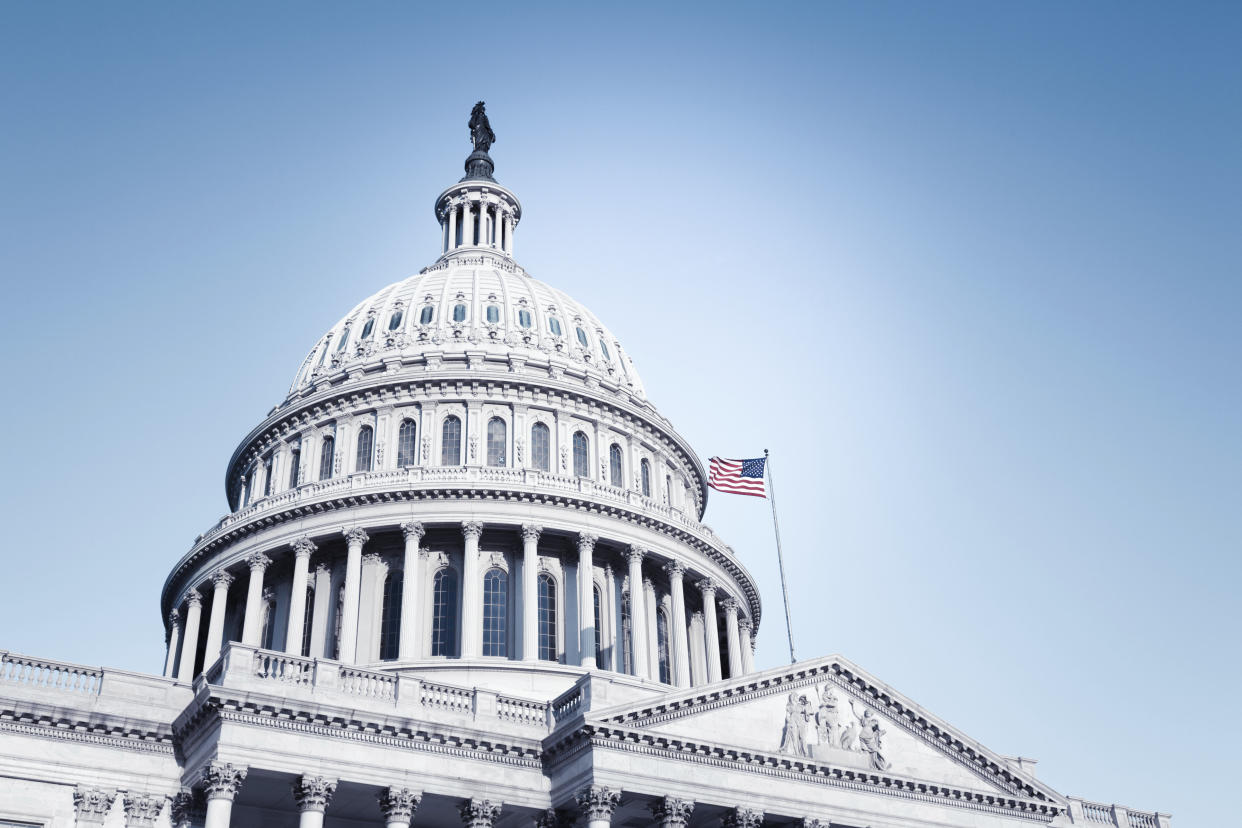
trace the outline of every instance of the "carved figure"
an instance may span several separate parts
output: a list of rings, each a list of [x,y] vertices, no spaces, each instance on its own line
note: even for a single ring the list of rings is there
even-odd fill
[[[474,148],[477,151],[487,152],[495,140],[495,135],[491,127],[485,111],[485,102],[479,101],[474,106],[468,123]]]
[[[812,713],[811,705],[806,696],[800,695],[795,691],[791,693],[787,700],[786,715],[781,744],[781,751],[787,753],[810,758],[811,753],[806,736],[807,725],[811,719]]]
[[[892,765],[882,756],[882,737],[886,732],[880,725],[880,721],[869,708],[864,708],[859,718],[859,730],[858,737],[860,750],[869,754],[873,768],[879,770],[888,770]],[[855,706],[854,711],[858,716],[858,710]]]
[[[831,746],[838,745],[840,725],[840,714],[838,698],[830,685],[825,685],[820,698],[820,704],[816,716],[816,721],[820,743]]]

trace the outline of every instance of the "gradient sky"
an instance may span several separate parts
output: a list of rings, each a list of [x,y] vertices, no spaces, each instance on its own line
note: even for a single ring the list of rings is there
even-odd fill
[[[439,249],[432,199],[462,174],[471,104],[485,99],[496,135],[496,175],[525,205],[514,253],[527,270],[596,310],[632,353],[652,399],[703,457],[773,454],[798,656],[840,653],[998,752],[1040,759],[1039,775],[1063,793],[1173,813],[1179,826],[1234,824],[1240,718],[1221,706],[1239,686],[1242,457],[1242,13],[1235,4],[1036,3],[611,5],[22,3],[0,2],[0,270],[4,285],[3,518],[0,647],[37,656],[148,671],[163,667],[158,592],[170,567],[225,510],[223,473],[233,447],[283,396],[306,350],[361,298],[432,263]],[[788,660],[768,503],[713,493],[705,516],[757,576],[766,602],[756,662],[768,668]]]

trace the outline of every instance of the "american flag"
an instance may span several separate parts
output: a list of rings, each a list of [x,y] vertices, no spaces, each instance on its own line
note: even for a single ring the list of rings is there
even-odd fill
[[[764,477],[766,458],[744,459],[726,459],[712,456],[709,460],[709,486],[722,492],[762,497],[766,498]]]

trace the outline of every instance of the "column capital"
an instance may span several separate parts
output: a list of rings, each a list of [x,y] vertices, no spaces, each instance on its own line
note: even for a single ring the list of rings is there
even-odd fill
[[[591,551],[593,550],[598,540],[598,535],[591,533],[579,533],[578,540],[578,546],[580,550]]]
[[[261,594],[261,600],[265,602],[271,601],[275,601],[276,597],[276,593],[274,588],[270,586],[265,586]]]
[[[218,761],[211,761],[201,772],[202,785],[208,800],[215,799],[222,799],[233,800],[245,779],[249,768]]]
[[[202,790],[196,790],[189,788],[184,788],[171,798],[170,809],[170,817],[173,828],[188,828],[192,825],[201,825],[205,818],[206,804]]]
[[[760,828],[764,818],[764,812],[739,806],[726,814],[722,821],[724,828]]]
[[[123,796],[123,804],[126,828],[151,828],[155,823],[163,809],[164,803],[167,797],[159,795],[137,794],[127,792]]]
[[[693,801],[685,800],[670,796],[666,796],[649,807],[653,815],[665,828],[683,828],[687,823],[695,804]]]
[[[73,794],[76,820],[78,824],[89,823],[95,823],[102,824],[107,816],[117,795],[116,791],[78,785]]]
[[[419,542],[425,535],[425,529],[422,523],[418,521],[408,521],[401,524],[401,529],[407,542],[413,539]]]
[[[342,533],[350,546],[361,546],[368,542],[369,537],[365,530],[360,527],[352,527],[350,528],[342,528]]]
[[[521,534],[524,541],[528,542],[533,541],[537,542],[543,530],[542,525],[528,523],[521,526]]]
[[[223,588],[227,589],[234,582],[235,577],[226,570],[221,569],[211,575],[210,580],[215,588]]]
[[[640,565],[647,554],[647,550],[636,544],[631,544],[626,551],[626,557],[632,564],[636,560]]]
[[[256,552],[247,557],[245,561],[252,572],[265,570],[272,562],[268,556],[260,552]]]
[[[696,609],[691,615],[691,621],[694,622],[703,623],[704,617],[702,611]]]
[[[703,594],[704,598],[713,597],[718,587],[717,583],[709,577],[699,580],[696,585]]]
[[[180,611],[174,608],[170,612],[168,616],[168,622],[171,627],[177,627],[180,623]]]
[[[654,590],[654,584],[652,580],[648,577],[643,577],[643,588],[646,590]]]
[[[308,536],[303,536],[295,541],[292,546],[296,557],[308,557],[317,550],[317,546]]]
[[[502,808],[502,803],[484,799],[473,798],[459,805],[459,810],[464,828],[492,828],[493,823],[498,817]]]
[[[417,792],[406,788],[389,787],[380,792],[378,796],[380,808],[387,822],[412,822],[422,799],[422,791]]]
[[[738,620],[739,629],[743,632],[748,635],[753,631],[753,625],[748,617],[742,616]]]
[[[331,801],[337,786],[337,781],[327,779],[321,776],[309,776],[303,775],[293,782],[292,790],[299,812],[313,811],[323,813]]]
[[[362,563],[364,566],[373,565],[378,565],[382,564],[383,560],[380,554],[376,553],[367,553],[362,556]]]
[[[686,571],[686,567],[682,562],[675,560],[671,560],[662,567],[671,579],[681,579]]]
[[[323,573],[329,576],[331,572],[331,568],[329,564],[325,562],[319,562],[316,566],[316,575]]]
[[[195,589],[191,589],[186,593],[185,600],[188,607],[201,607],[202,603],[202,595]]]
[[[738,602],[733,596],[727,596],[719,601],[719,604],[726,614],[736,613],[740,604]]]
[[[573,817],[569,814],[558,811],[554,808],[548,808],[537,817],[535,822],[536,828],[572,828],[575,821]]]
[[[464,521],[461,525],[463,536],[468,539],[472,538],[477,539],[481,536],[483,529],[483,523],[479,521]]]
[[[830,824],[828,820],[822,820],[817,818],[805,817],[794,823],[799,828],[830,828]]]
[[[575,795],[575,799],[587,821],[610,820],[621,799],[621,792],[604,786],[592,785],[578,791]]]

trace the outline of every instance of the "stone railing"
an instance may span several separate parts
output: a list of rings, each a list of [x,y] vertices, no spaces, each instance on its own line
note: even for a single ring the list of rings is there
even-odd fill
[[[3,651],[0,655],[0,684],[15,684],[35,688],[63,691],[69,693],[88,695],[98,695],[101,690],[104,673],[102,669],[60,662],[31,658]]]
[[[340,689],[347,694],[382,700],[395,700],[397,696],[397,678],[394,674],[371,671],[349,666],[341,665],[339,669]]]
[[[1075,797],[1069,797],[1070,811],[1074,824],[1109,826],[1113,828],[1171,828],[1171,817],[1167,814],[1139,811],[1119,805],[1092,802]]]

